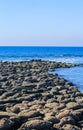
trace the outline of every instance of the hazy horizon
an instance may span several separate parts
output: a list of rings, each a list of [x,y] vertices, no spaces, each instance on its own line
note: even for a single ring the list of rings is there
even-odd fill
[[[61,46],[49,45],[30,45],[32,46],[26,45],[0,45],[0,47],[80,47],[78,48],[82,47],[83,47],[83,46],[79,45],[81,46],[63,46],[65,45]]]
[[[15,1],[8,0],[4,0],[0,2],[0,46],[56,46],[66,46],[79,46],[79,47],[83,46],[83,9],[82,4],[83,6],[83,0],[58,0],[41,0],[43,1],[35,0],[36,1],[32,0],[31,1],[25,0],[13,0]]]

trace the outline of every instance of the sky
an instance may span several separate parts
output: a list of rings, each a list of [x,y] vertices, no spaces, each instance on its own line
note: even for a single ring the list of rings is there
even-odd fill
[[[0,45],[3,46],[49,46],[83,46],[83,0],[0,0]]]

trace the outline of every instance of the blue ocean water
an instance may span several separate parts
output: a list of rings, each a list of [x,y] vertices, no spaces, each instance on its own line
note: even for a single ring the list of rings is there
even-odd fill
[[[50,60],[54,60],[70,63],[83,63],[83,47],[0,47],[0,60],[7,61],[14,61],[23,60],[38,59]]]
[[[72,63],[83,64],[83,47],[0,47],[0,60],[5,61],[18,61],[35,59],[52,60],[61,62]],[[79,86],[77,87],[80,87],[80,91],[81,89],[83,92],[83,67],[73,67],[75,68],[63,69],[57,69],[57,73],[62,77],[64,77],[75,84]]]

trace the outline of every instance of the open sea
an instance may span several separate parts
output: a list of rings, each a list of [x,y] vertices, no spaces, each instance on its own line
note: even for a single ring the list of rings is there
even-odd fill
[[[50,60],[61,62],[72,63],[83,64],[83,47],[8,47],[4,46],[6,47],[0,47],[0,61],[18,61],[35,59]],[[58,69],[54,72],[57,72],[60,77],[63,77],[79,87],[79,90],[83,91],[83,67],[74,67],[72,68]]]

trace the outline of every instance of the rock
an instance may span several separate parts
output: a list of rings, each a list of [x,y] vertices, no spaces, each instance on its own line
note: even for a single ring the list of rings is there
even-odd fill
[[[56,117],[59,119],[63,119],[61,118],[66,117],[72,114],[70,112],[69,110],[65,110],[63,111],[56,115]]]
[[[63,86],[65,83],[65,79],[64,78],[60,78],[59,83],[60,84]]]
[[[78,122],[78,126],[81,128],[83,128],[83,120]]]
[[[75,121],[72,117],[68,116],[67,117],[63,117],[60,121],[60,123],[56,124],[53,125],[53,128],[59,129],[63,128],[64,125],[69,124],[74,125],[75,123]],[[70,130],[70,129],[69,128],[69,130]]]
[[[2,118],[4,119],[0,119],[0,130],[10,130],[14,128],[14,123],[10,120],[6,118]]]
[[[80,121],[81,117],[82,119],[82,114],[81,110],[74,110],[76,111],[72,111],[72,115],[71,116],[77,121],[75,122]]]
[[[3,89],[0,89],[0,95],[1,95],[5,92],[7,92]]]
[[[53,103],[46,103],[45,106],[47,108],[55,108],[59,105],[58,104],[57,102]]]
[[[83,107],[82,105],[75,102],[70,102],[65,105],[70,109],[74,109],[73,110],[79,109]]]
[[[65,124],[62,128],[64,129],[62,130],[82,130],[80,128],[74,125],[69,124]]]
[[[23,111],[21,111],[18,115],[18,116],[23,118],[26,119],[35,117],[42,116],[44,115],[40,112],[35,110],[31,111],[25,110]]]
[[[77,98],[79,97],[75,98],[77,102],[78,103],[83,104],[83,97]]]
[[[0,107],[0,111],[5,111],[6,110],[6,106],[3,104],[1,104]]]
[[[54,124],[53,127],[54,130],[63,130],[59,123],[58,124]]]
[[[54,124],[59,122],[59,119],[55,118],[57,117],[52,116],[48,116],[50,115],[44,117],[44,121],[49,121],[53,123]]]
[[[68,117],[63,117],[60,121],[60,123],[59,123],[61,127],[66,124],[70,124],[75,125],[75,120],[70,116],[66,116]]]
[[[32,89],[32,88],[36,87],[36,84],[26,82],[25,80],[22,84],[22,87],[27,87]]]
[[[63,95],[59,95],[58,97],[57,95],[57,101],[62,102],[60,101],[64,101],[65,97]],[[64,104],[64,103],[63,102],[63,104]]]
[[[7,117],[7,118],[12,116],[16,116],[17,115],[11,112],[9,113],[10,112],[6,112],[0,111],[0,118],[4,118]]]
[[[48,122],[41,120],[30,120],[32,121],[28,121],[21,126],[18,130],[26,130],[24,129],[29,130],[35,129],[38,130],[46,130],[44,129],[49,130],[50,130],[52,126],[52,123],[48,121]]]
[[[20,108],[15,106],[10,108],[12,109],[10,110],[14,113],[18,113],[17,114],[20,112]]]
[[[17,116],[14,116],[10,117],[10,120],[14,123],[14,127],[12,127],[16,130],[21,126],[24,121],[25,123],[25,120]]]
[[[7,81],[7,77],[0,77],[0,82],[4,82]]]

